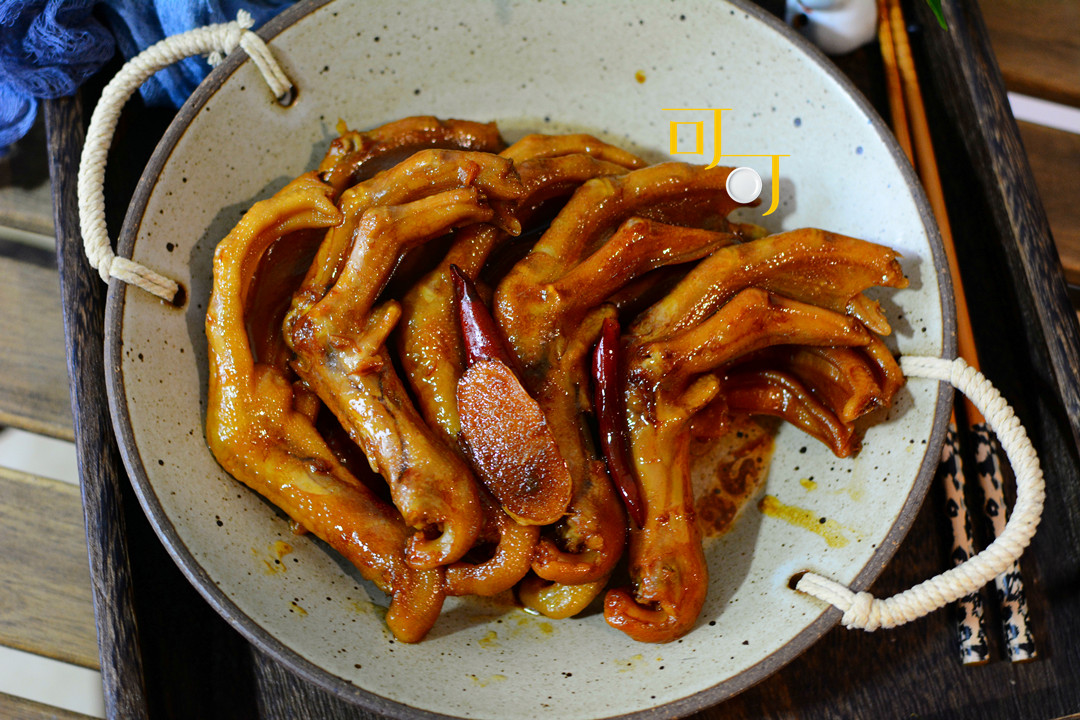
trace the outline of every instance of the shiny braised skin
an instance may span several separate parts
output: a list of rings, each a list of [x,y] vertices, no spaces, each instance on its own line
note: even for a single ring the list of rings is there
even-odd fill
[[[630,153],[586,135],[530,135],[507,148],[494,125],[416,116],[364,132],[343,129],[318,167],[252,207],[215,251],[213,292],[205,323],[211,360],[206,439],[223,468],[343,555],[390,597],[387,625],[404,642],[418,642],[435,623],[446,595],[492,595],[514,589],[523,605],[554,618],[579,613],[609,586],[621,558],[626,560],[630,585],[609,589],[602,605],[608,623],[640,641],[668,642],[693,629],[705,601],[708,573],[690,488],[688,451],[695,415],[720,424],[739,415],[775,414],[818,438],[842,458],[858,450],[853,420],[889,403],[904,379],[880,337],[891,331],[881,309],[863,293],[873,286],[905,287],[896,253],[879,245],[811,228],[772,235],[727,218],[737,206],[724,189],[729,170],[671,163],[649,166]]]

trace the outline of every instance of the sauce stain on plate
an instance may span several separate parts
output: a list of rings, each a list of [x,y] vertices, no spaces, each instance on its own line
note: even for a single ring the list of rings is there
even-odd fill
[[[374,614],[380,617],[385,617],[387,609],[373,602],[367,600],[358,599],[350,601],[349,606],[356,612],[363,615]]]
[[[263,564],[267,575],[274,575],[287,572],[287,565],[281,561],[285,556],[293,551],[293,547],[289,544],[280,540],[273,543],[269,546],[269,558],[256,548],[251,548],[252,555]]]
[[[500,674],[494,674],[484,678],[471,674],[467,675],[477,687],[486,687],[491,684],[506,681],[507,677]]]
[[[772,495],[765,495],[757,505],[764,515],[782,520],[792,525],[814,533],[822,537],[830,548],[842,548],[849,544],[849,540],[844,533],[845,528],[834,520],[819,516],[814,512],[791,505],[786,505]]]
[[[534,639],[542,639],[553,636],[556,631],[554,624],[546,618],[528,613],[523,610],[519,610],[514,615],[510,634],[510,638],[526,637]]]
[[[642,654],[636,654],[625,660],[617,660],[616,663],[621,666],[618,670],[619,673],[632,672],[642,667],[644,662],[644,658]]]

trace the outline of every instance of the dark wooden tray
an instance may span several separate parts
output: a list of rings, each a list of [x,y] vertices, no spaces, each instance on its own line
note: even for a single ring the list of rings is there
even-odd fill
[[[1080,501],[1080,338],[1046,220],[975,1],[945,0],[949,32],[939,30],[921,1],[908,8],[917,26],[913,37],[984,370],[1014,405],[1041,455],[1049,492],[1042,526],[1023,562],[1040,657],[1018,666],[1003,661],[991,599],[987,593],[993,662],[980,668],[959,665],[949,611],[942,611],[904,627],[874,634],[834,629],[805,654],[757,686],[695,718],[824,718],[847,717],[1051,718],[1080,711]],[[110,718],[277,718],[325,720],[375,717],[299,679],[247,643],[210,609],[179,573],[142,514],[122,466],[108,416],[102,351],[105,286],[83,258],[74,187],[91,89],[82,96],[49,102],[46,110],[68,361],[106,702]],[[885,596],[934,575],[948,565],[947,531],[936,487],[903,544],[872,590]],[[131,105],[122,121],[117,142],[125,152],[110,159],[107,207],[124,209],[142,168],[170,116]],[[840,62],[876,105],[881,105],[880,64],[873,48]],[[109,223],[115,238],[120,217],[112,217]]]

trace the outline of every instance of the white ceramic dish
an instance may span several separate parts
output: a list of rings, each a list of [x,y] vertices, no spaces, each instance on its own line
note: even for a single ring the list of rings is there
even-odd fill
[[[180,309],[114,282],[108,298],[107,367],[114,420],[128,469],[145,510],[179,566],[210,603],[252,641],[316,683],[379,712],[402,717],[565,718],[682,714],[717,702],[761,679],[803,651],[835,623],[839,613],[787,588],[792,573],[809,568],[861,589],[875,578],[906,532],[933,473],[952,394],[929,381],[911,380],[894,409],[868,429],[858,458],[838,461],[821,445],[787,426],[779,434],[766,492],[837,522],[848,544],[830,548],[820,536],[749,509],[733,532],[708,547],[712,587],[696,630],[669,646],[642,645],[607,627],[600,615],[562,621],[539,619],[508,606],[470,600],[450,601],[430,637],[414,647],[393,642],[377,609],[386,600],[342,561],[314,541],[292,536],[279,513],[221,471],[203,441],[207,368],[203,321],[210,288],[212,249],[248,207],[318,161],[340,116],[359,129],[415,114],[497,121],[510,141],[528,130],[576,129],[595,133],[658,160],[667,155],[670,121],[708,120],[710,113],[672,112],[664,108],[724,108],[724,152],[782,154],[780,209],[764,221],[774,229],[813,225],[890,245],[902,251],[911,288],[879,294],[897,330],[891,340],[903,354],[953,355],[950,291],[926,201],[883,124],[827,60],[757,8],[717,1],[678,4],[585,2],[351,3],[343,1],[298,5],[261,30],[300,92],[288,109],[274,104],[254,67],[233,56],[213,73],[180,112],[150,163],[125,223],[119,252],[179,280],[188,293]],[[769,190],[769,158],[724,161],[756,167]]]

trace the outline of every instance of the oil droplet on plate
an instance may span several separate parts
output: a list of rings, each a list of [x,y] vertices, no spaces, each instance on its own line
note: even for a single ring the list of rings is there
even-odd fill
[[[635,80],[640,84],[644,84],[646,80],[646,76],[643,70],[638,70],[635,74]]]
[[[497,631],[491,630],[478,640],[478,644],[482,647],[487,648],[494,648],[499,647]]]
[[[816,481],[812,480],[808,478],[800,478],[799,482],[802,487],[808,491],[816,490],[818,486]]]

